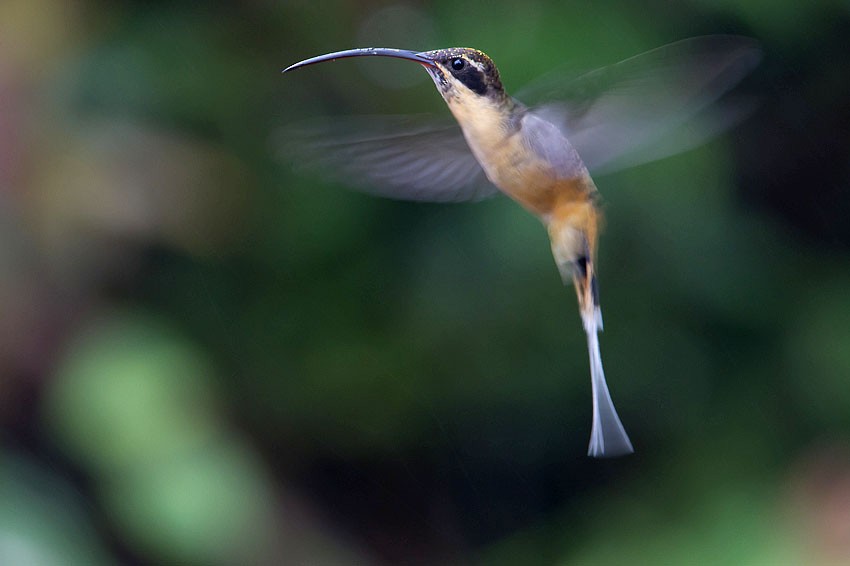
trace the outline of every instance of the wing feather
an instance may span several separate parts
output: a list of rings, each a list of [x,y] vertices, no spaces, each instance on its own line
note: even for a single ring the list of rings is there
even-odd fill
[[[533,105],[533,111],[540,117],[556,125],[576,149],[589,169],[596,172],[609,172],[667,156],[699,145],[740,120],[753,106],[751,101],[737,101],[709,108],[709,106],[741,80],[760,61],[761,51],[756,41],[738,36],[717,35],[690,38],[664,46],[568,80],[560,76],[547,77],[520,91],[519,98]]]
[[[496,193],[497,189],[489,182],[468,146],[458,125],[451,119],[436,119],[430,116],[358,116],[303,123],[283,129],[278,134],[278,144],[281,149],[281,157],[301,167],[324,174],[365,192],[396,199],[439,202],[478,200]]]

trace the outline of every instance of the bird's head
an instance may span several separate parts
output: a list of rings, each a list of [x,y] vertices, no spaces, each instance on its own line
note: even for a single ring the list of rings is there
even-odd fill
[[[505,96],[498,70],[492,60],[484,53],[478,50],[469,48],[449,48],[430,51],[419,54],[433,62],[425,66],[435,83],[440,93],[447,101],[451,98],[460,97],[481,97],[499,99]]]

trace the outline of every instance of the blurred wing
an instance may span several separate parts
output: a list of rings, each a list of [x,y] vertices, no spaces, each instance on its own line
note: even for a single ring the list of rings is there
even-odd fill
[[[459,127],[455,122],[426,116],[363,116],[328,119],[324,121],[299,124],[280,131],[279,138],[282,158],[297,165],[326,175],[365,192],[396,199],[439,202],[479,200],[497,192],[497,188],[488,182],[484,173],[468,146]]]
[[[591,72],[571,80],[550,76],[531,85],[517,95],[533,105],[534,114],[556,125],[578,151],[588,168],[597,172],[609,172],[661,158],[696,147],[742,119],[753,106],[752,101],[733,101],[721,106],[708,107],[753,69],[760,59],[761,53],[757,41],[737,36],[704,36],[679,41]]]

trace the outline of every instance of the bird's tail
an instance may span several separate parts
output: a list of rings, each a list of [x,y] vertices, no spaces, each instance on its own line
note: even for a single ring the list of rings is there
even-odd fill
[[[588,455],[594,457],[615,457],[635,452],[619,418],[609,393],[603,369],[598,337],[598,332],[602,330],[602,321],[596,276],[590,259],[584,257],[578,259],[572,273],[584,328],[587,336],[591,374],[593,409],[593,417],[591,434],[588,451]]]

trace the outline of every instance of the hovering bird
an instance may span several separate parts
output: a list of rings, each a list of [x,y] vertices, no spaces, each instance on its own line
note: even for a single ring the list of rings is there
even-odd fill
[[[613,405],[603,372],[598,336],[602,326],[596,264],[597,242],[601,225],[600,196],[588,169],[612,170],[664,157],[693,147],[740,119],[743,105],[709,106],[754,67],[760,56],[755,41],[738,36],[707,36],[682,40],[567,81],[555,76],[527,90],[527,100],[544,100],[538,105],[526,105],[506,93],[494,62],[481,51],[469,48],[452,48],[421,52],[386,48],[363,48],[340,51],[303,60],[285,69],[283,73],[309,65],[344,58],[369,56],[392,57],[419,63],[427,71],[455,119],[454,123],[403,117],[367,117],[357,120],[337,120],[328,126],[303,130],[294,151],[317,168],[339,170],[346,180],[376,194],[408,200],[439,201],[475,200],[501,191],[538,217],[547,229],[554,259],[563,281],[574,285],[589,351],[593,407],[593,417],[588,456],[609,457],[633,453],[633,447]],[[705,119],[701,128],[682,127],[699,113]]]

